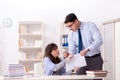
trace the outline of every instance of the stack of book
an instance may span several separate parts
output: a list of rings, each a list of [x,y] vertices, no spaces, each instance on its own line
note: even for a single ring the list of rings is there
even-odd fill
[[[108,72],[109,71],[101,70],[89,70],[91,71],[86,71],[87,76],[91,76],[100,77],[106,77]]]
[[[7,76],[13,77],[20,76],[24,76],[24,74],[25,70],[23,65],[19,64],[9,64],[7,68],[8,68],[7,71]]]

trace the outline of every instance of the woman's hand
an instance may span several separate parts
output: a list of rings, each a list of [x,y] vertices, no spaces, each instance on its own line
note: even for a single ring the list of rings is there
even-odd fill
[[[72,58],[74,56],[71,54],[70,53],[66,59],[68,60]]]

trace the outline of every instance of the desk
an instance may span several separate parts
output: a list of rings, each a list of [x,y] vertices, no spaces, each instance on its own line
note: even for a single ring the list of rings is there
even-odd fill
[[[0,80],[83,80],[84,79],[85,80],[90,79],[88,80],[99,79],[103,79],[106,77],[95,77],[84,75],[65,75],[61,76],[38,76],[34,77],[36,76],[26,77],[27,76],[21,77],[4,77],[1,79]]]
[[[90,79],[88,80],[92,79],[90,80],[95,79],[103,79],[105,77],[95,77],[84,75],[65,75],[63,76],[44,76],[38,77],[26,78],[26,80],[77,80]]]

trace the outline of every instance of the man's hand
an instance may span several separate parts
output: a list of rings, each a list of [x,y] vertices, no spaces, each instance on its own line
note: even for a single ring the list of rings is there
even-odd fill
[[[80,55],[83,56],[85,56],[88,51],[86,50],[82,50],[81,52],[80,50]]]
[[[68,52],[64,52],[63,55],[64,58],[66,58],[70,55],[69,54]]]
[[[75,74],[80,68],[80,67],[75,66],[74,69]]]

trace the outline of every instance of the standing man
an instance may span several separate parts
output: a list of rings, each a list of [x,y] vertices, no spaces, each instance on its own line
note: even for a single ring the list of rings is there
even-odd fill
[[[79,53],[80,55],[85,56],[86,61],[87,65],[86,67],[80,68],[76,67],[76,73],[79,74],[85,74],[86,70],[102,70],[103,60],[101,56],[100,46],[102,45],[103,41],[99,30],[95,24],[91,22],[83,22],[79,20],[78,20],[77,16],[73,13],[71,13],[67,15],[64,22],[66,25],[66,26],[70,28],[70,31],[71,29],[69,36],[68,34],[69,50],[69,54],[73,54],[71,55]]]

